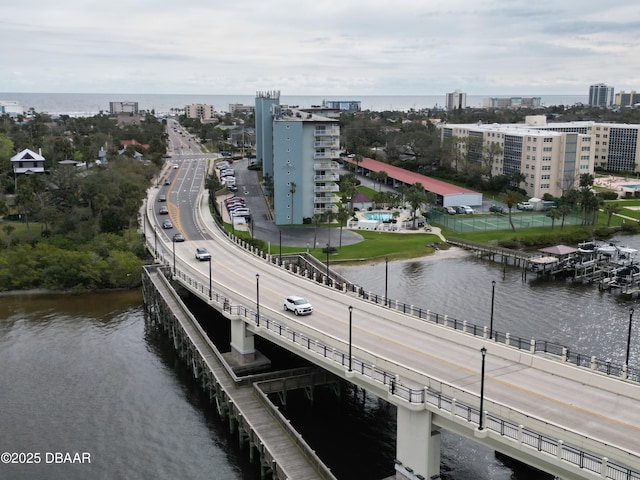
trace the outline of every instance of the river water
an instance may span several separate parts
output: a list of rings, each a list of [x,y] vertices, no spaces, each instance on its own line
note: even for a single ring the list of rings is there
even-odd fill
[[[241,450],[198,389],[163,337],[146,329],[140,291],[75,296],[28,294],[0,296],[0,452],[40,453],[40,464],[0,464],[0,479],[114,479],[118,478],[189,479],[260,479],[256,465],[249,464],[247,452]],[[471,254],[455,248],[416,260],[389,261],[387,278],[389,297],[481,325],[489,324],[493,280],[495,280],[494,329],[522,337],[551,340],[574,350],[622,363],[625,354],[630,307],[637,303],[587,285],[555,282],[522,281],[522,271],[475,259]],[[320,388],[311,406],[302,394],[290,394],[285,411],[340,478],[380,479],[393,474],[395,409],[362,391],[344,389],[339,397]],[[461,480],[522,480],[544,477],[516,465],[505,465],[491,450],[446,432],[442,436],[442,478]],[[337,266],[336,270],[367,289],[383,295],[385,284],[385,262],[373,265]],[[92,463],[55,464],[56,453],[88,455]],[[630,364],[640,363],[639,330],[634,329]],[[626,244],[640,248],[640,236],[624,238]],[[257,344],[262,351],[271,347]]]

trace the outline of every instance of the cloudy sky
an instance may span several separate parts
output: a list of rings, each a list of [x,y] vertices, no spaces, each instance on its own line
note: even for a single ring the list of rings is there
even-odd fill
[[[587,94],[589,84],[604,82],[618,90],[640,89],[640,7],[637,0],[377,0],[19,0],[2,2],[0,34],[0,92],[223,94],[252,94],[260,90],[279,90],[289,95],[343,94],[360,95],[439,95],[459,88],[471,95],[540,94]]]

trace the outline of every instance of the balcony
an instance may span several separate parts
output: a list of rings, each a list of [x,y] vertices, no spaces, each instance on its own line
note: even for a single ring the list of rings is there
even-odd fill
[[[339,158],[339,150],[335,149],[331,149],[327,150],[314,152],[314,159],[331,158]]]
[[[339,181],[339,175],[337,174],[329,174],[327,175],[315,175],[314,177],[314,181],[317,182],[335,182]]]
[[[323,208],[314,208],[314,214],[323,214],[327,212],[328,211],[332,211],[332,212],[337,214],[338,210],[337,206],[333,205],[327,205]]]
[[[326,160],[328,161],[320,162],[314,162],[314,170],[316,171],[323,170],[327,170],[331,171],[336,170],[339,168],[339,164],[337,162]]]
[[[339,147],[339,141],[336,137],[335,139],[327,139],[319,141],[314,142],[314,148],[326,148],[335,149]]]
[[[314,203],[317,204],[322,204],[335,203],[339,201],[339,197],[336,195],[328,195],[330,196],[318,197],[314,197]]]
[[[335,184],[331,184],[333,185],[317,185],[313,188],[315,193],[330,192],[338,192],[339,190],[339,185]]]
[[[325,128],[321,129],[318,129],[314,130],[314,136],[339,136],[340,134],[340,130],[339,126],[334,126]]]

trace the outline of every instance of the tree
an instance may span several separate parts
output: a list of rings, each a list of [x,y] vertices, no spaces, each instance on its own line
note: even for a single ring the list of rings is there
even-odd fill
[[[323,217],[322,214],[316,213],[312,216],[315,227],[314,232],[314,237],[313,248],[315,248],[317,244],[317,232],[318,226]]]
[[[347,174],[341,175],[340,179],[339,190],[342,195],[342,203],[349,203],[352,209],[352,199],[356,194],[358,192],[356,184],[356,178],[354,174]]]
[[[484,166],[484,172],[490,179],[494,173],[492,171],[495,160],[503,154],[503,150],[497,142],[492,142],[483,149],[482,157]]]
[[[546,214],[547,217],[551,218],[552,222],[551,230],[552,229],[553,231],[554,225],[556,220],[562,217],[562,213],[557,210],[559,209],[555,208],[551,208]]]
[[[508,208],[508,217],[511,228],[515,233],[515,227],[513,223],[512,216],[512,209],[515,204],[520,200],[520,196],[517,192],[512,190],[508,190],[505,194],[504,198],[504,202]]]
[[[570,206],[566,204],[561,204],[557,209],[557,210],[561,215],[562,221],[561,226],[561,230],[563,229],[566,217],[571,211],[572,210]]]
[[[620,211],[620,208],[618,204],[612,203],[610,203],[605,206],[604,212],[608,215],[607,227],[611,226],[610,225],[612,216]]]
[[[415,224],[416,220],[416,212],[422,204],[426,202],[427,198],[424,187],[418,182],[411,186],[408,191],[406,197],[407,201],[411,207],[412,211],[413,223],[412,228],[416,228]]]
[[[296,187],[297,187],[295,182],[291,182],[289,192],[291,195],[291,224],[293,224],[294,214],[293,216],[294,206],[294,196],[296,191]]]
[[[339,243],[339,248],[341,248],[343,226],[350,217],[352,213],[349,209],[345,208],[344,204],[338,207],[338,211],[336,215],[336,218],[339,223],[340,228]]]

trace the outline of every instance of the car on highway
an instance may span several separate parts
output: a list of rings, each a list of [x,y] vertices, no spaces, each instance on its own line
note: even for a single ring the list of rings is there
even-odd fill
[[[162,226],[163,229],[172,229],[173,227],[173,226],[172,222],[168,219],[167,219],[163,221]]]
[[[173,235],[173,242],[184,242],[185,240],[184,236],[180,233],[177,233]]]
[[[171,180],[167,178],[166,180],[165,178],[164,185],[171,185]]]
[[[195,258],[201,261],[209,260],[211,259],[211,255],[206,248],[201,247],[197,247],[195,253]]]
[[[313,311],[313,307],[305,298],[298,296],[287,296],[284,301],[284,311],[293,311],[295,315],[310,315]]]
[[[160,195],[158,195],[158,200],[156,201],[161,202],[166,202],[166,195],[162,194]]]
[[[173,164],[173,169],[178,169],[179,167],[179,165],[177,164]]]
[[[169,212],[168,207],[166,206],[161,206],[158,213],[162,215],[170,213]]]

